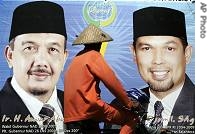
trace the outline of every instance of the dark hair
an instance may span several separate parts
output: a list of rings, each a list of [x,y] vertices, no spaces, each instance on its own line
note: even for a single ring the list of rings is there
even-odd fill
[[[94,43],[84,44],[85,48],[86,49],[95,50],[99,51],[101,47],[102,43],[103,42],[98,42],[100,43]]]
[[[14,44],[15,38],[14,38],[9,42],[8,46],[9,45],[12,50],[14,50]]]

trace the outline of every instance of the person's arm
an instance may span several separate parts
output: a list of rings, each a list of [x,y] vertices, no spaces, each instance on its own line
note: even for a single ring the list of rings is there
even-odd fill
[[[126,93],[126,91],[123,87],[121,83],[117,78],[115,74],[109,66],[101,55],[99,55],[94,61],[91,65],[87,65],[91,73],[98,77],[104,84],[109,90],[122,104],[128,108],[130,108],[132,107],[132,103],[128,97]]]

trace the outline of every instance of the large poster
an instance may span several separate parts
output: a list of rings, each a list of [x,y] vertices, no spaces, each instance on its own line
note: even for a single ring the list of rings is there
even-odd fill
[[[83,46],[72,46],[72,43],[88,24],[93,24],[99,27],[111,35],[114,40],[112,42],[104,43],[102,46],[101,53],[104,57],[107,62],[111,67],[124,87],[128,90],[132,88],[136,88],[140,89],[146,87],[147,87],[147,83],[142,79],[138,71],[138,68],[133,58],[131,47],[133,42],[133,12],[139,9],[151,6],[165,7],[174,9],[182,11],[185,15],[186,27],[187,38],[188,42],[192,47],[192,56],[189,64],[186,65],[186,73],[189,77],[192,82],[195,83],[195,1],[191,0],[186,1],[156,0],[141,0],[131,1],[119,0],[113,1],[109,0],[101,1],[89,1],[81,0],[77,1],[65,0],[60,0],[56,1],[52,1],[61,5],[64,9],[65,21],[67,32],[67,49],[69,53],[66,63],[57,84],[57,88],[64,91],[64,74],[67,69],[73,58],[79,51],[83,49]],[[13,11],[17,6],[30,1],[24,0],[4,0],[0,2],[0,43],[1,41],[0,50],[0,89],[2,89],[7,78],[13,76],[13,70],[8,65],[4,54],[5,46],[8,45]],[[109,103],[115,98],[103,83],[100,83],[101,95],[102,99]],[[180,115],[179,121],[184,122],[190,122],[194,123],[194,119],[186,117]],[[176,132],[179,133],[188,133],[187,130],[184,132],[184,129],[181,125],[179,129],[183,130],[182,132]],[[202,38],[205,34],[201,34]],[[99,127],[103,128],[103,124]],[[9,133],[6,130],[5,133]],[[1,127],[2,131],[4,129]]]
[[[69,53],[68,59],[65,65],[65,70],[68,65],[77,52],[81,50],[83,46],[72,47],[72,44],[76,37],[89,23],[93,23],[99,26],[113,37],[114,41],[109,43],[104,51],[104,55],[106,60],[112,67],[125,87],[127,89],[135,87],[142,87],[146,85],[141,79],[138,72],[135,64],[133,64],[132,54],[130,50],[130,46],[132,43],[133,34],[133,30],[132,26],[133,24],[132,13],[136,10],[144,7],[151,6],[159,6],[172,8],[183,11],[185,13],[187,29],[187,37],[190,43],[195,50],[195,31],[195,3],[192,1],[183,2],[169,1],[111,1],[104,2],[84,1],[55,1],[63,6],[65,14],[66,23],[68,38],[67,46]],[[0,67],[0,84],[2,87],[6,78],[12,75],[12,70],[8,69],[6,61],[4,57],[4,46],[8,44],[9,35],[11,23],[12,15],[14,8],[19,5],[26,2],[21,0],[22,1],[1,1],[1,24],[1,55],[0,59],[1,63]],[[195,55],[194,50],[191,62],[187,66],[187,73],[192,80],[195,81]],[[62,74],[58,84],[58,88],[63,90],[63,76]],[[110,100],[110,96],[105,93],[105,99]],[[102,91],[107,90],[102,88]]]

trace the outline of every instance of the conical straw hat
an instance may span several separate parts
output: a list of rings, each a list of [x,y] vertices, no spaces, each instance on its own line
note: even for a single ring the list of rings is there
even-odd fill
[[[97,43],[104,42],[113,41],[113,39],[106,33],[99,28],[92,24],[91,24],[86,28],[85,28],[83,32],[81,32],[79,36],[75,39],[72,45],[76,45],[85,44]]]

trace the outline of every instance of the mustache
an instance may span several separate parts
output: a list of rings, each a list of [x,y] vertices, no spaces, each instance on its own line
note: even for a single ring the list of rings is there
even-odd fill
[[[42,68],[34,68],[36,69],[32,69],[28,71],[28,74],[31,75],[34,73],[44,73],[50,75],[52,75],[52,72],[47,70],[48,69]]]

